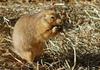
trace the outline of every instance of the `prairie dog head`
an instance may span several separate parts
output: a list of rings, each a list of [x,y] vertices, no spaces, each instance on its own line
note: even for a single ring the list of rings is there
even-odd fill
[[[45,12],[44,15],[44,20],[49,24],[49,28],[48,31],[51,30],[51,32],[55,34],[60,32],[60,30],[61,32],[63,28],[63,24],[59,14],[56,14],[58,13],[54,10],[49,10]]]

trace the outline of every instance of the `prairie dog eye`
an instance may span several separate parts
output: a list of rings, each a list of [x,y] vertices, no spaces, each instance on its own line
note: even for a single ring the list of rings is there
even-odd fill
[[[53,16],[50,17],[53,19],[55,19],[55,17]]]

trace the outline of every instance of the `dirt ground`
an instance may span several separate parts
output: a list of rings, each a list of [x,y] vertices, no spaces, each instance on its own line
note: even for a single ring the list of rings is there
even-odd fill
[[[66,18],[66,23],[64,29],[65,34],[63,34],[63,33],[57,36],[53,39],[48,40],[46,43],[46,48],[44,53],[37,62],[37,63],[34,64],[32,68],[28,63],[21,63],[22,59],[20,58],[9,49],[9,48],[13,46],[12,43],[12,36],[13,28],[17,20],[24,14],[33,14],[38,12],[42,10],[50,7],[50,2],[42,3],[34,4],[36,3],[29,3],[25,4],[17,3],[13,1],[9,2],[0,2],[0,70],[37,70],[39,69],[37,68],[41,67],[39,70],[79,70],[100,70],[100,1],[98,0],[93,1],[95,2],[87,2],[89,1],[84,2],[80,2],[77,0],[76,1],[78,2],[74,4],[67,3],[66,1],[65,5],[59,5],[55,7],[60,11],[62,9],[66,11],[66,14],[68,14],[68,18]],[[40,63],[40,66],[39,65]],[[34,66],[34,69],[33,68]]]

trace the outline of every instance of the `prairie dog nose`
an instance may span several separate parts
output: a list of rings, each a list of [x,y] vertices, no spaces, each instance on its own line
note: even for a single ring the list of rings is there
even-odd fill
[[[63,26],[61,25],[56,25],[57,29],[56,27],[56,31],[62,31],[63,30]]]

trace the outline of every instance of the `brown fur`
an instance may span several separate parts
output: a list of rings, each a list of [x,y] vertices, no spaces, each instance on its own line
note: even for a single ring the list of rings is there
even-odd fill
[[[17,54],[22,58],[26,60],[28,63],[32,63],[33,59],[34,61],[36,57],[40,57],[43,52],[43,47],[45,46],[44,42],[50,38],[55,36],[55,35],[59,33],[60,30],[57,31],[57,29],[56,25],[59,25],[61,21],[60,19],[56,18],[56,12],[52,10],[45,10],[47,11],[43,11],[39,13],[32,15],[25,15],[20,18],[17,22],[14,28],[13,37],[13,42],[14,46],[13,51]]]

